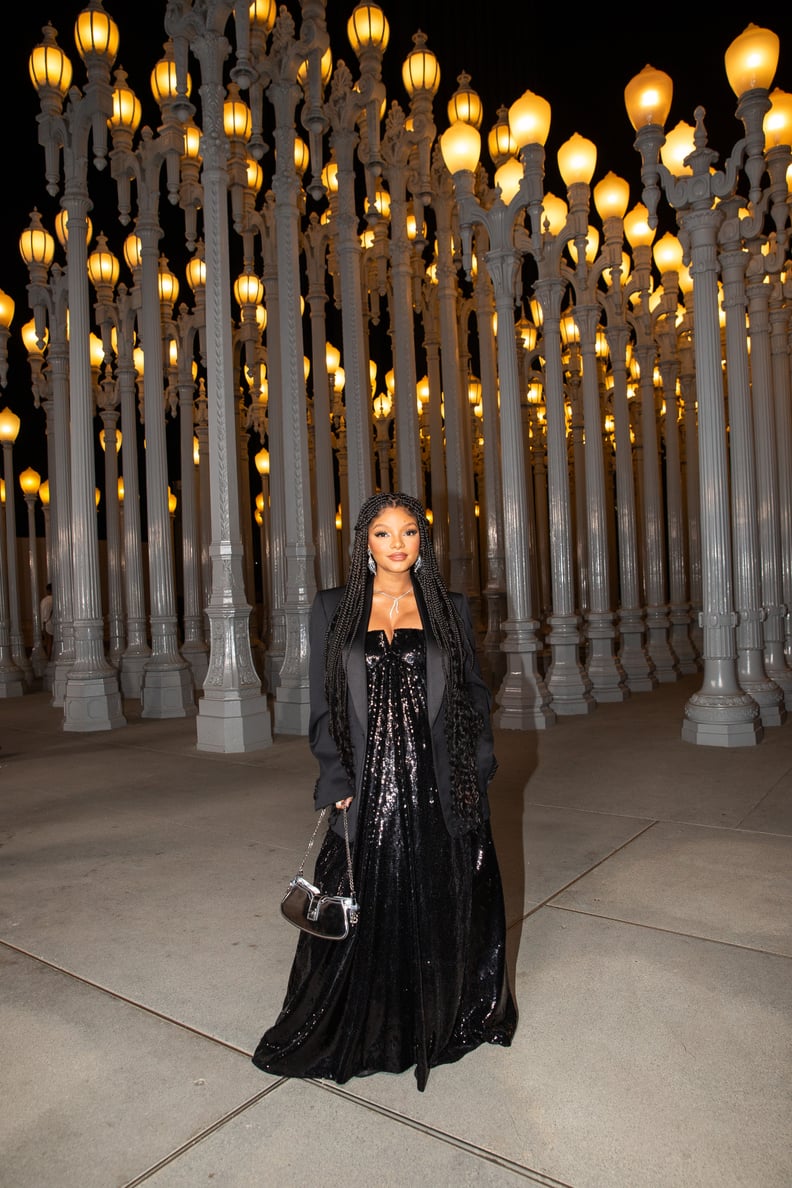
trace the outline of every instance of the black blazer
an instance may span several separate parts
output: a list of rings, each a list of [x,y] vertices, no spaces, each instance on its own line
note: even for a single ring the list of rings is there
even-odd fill
[[[351,795],[355,797],[347,812],[350,837],[354,838],[366,748],[368,707],[365,656],[365,639],[370,615],[373,583],[369,581],[359,630],[344,654],[347,674],[349,723],[355,770],[354,785],[343,765],[329,729],[329,711],[324,688],[324,649],[327,628],[343,594],[343,586],[321,591],[317,594],[311,610],[309,675],[310,694],[309,745],[320,766],[314,794],[316,809],[331,805]],[[430,721],[434,768],[444,820],[451,835],[461,834],[469,827],[455,812],[451,785],[449,756],[445,734],[445,682],[441,651],[432,632],[420,584],[413,582],[416,601],[425,634],[428,712]],[[491,722],[491,696],[480,672],[475,653],[475,641],[467,599],[461,594],[451,593],[470,643],[470,652],[466,665],[466,680],[472,703],[482,716],[484,725],[478,743],[477,768],[482,819],[489,818],[487,787],[496,770]],[[330,824],[343,837],[343,821],[340,813],[333,810]]]

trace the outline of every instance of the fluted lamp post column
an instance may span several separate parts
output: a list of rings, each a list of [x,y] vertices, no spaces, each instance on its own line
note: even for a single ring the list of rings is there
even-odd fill
[[[676,481],[675,467],[678,455],[677,438],[677,382],[679,371],[677,340],[677,321],[679,313],[679,277],[683,270],[683,247],[677,236],[667,233],[653,245],[653,259],[660,275],[659,298],[653,312],[655,364],[661,383],[652,385],[652,405],[656,467],[650,474],[648,466],[650,427],[644,420],[644,468],[647,503],[652,492],[655,511],[647,515],[646,538],[652,538],[646,567],[653,575],[647,586],[655,588],[655,598],[650,597],[649,623],[654,609],[660,621],[668,621],[663,633],[665,645],[659,656],[651,648],[660,681],[675,680],[683,673],[697,671],[687,663],[692,657],[692,647],[686,637],[685,627],[690,615],[684,604],[684,576],[678,565],[684,566],[684,543],[681,531],[681,484]],[[665,452],[665,482],[660,480],[660,457]],[[659,523],[650,527],[650,516],[658,515]]]
[[[707,146],[703,107],[696,108],[695,148],[686,161],[693,173],[676,179],[659,159],[672,92],[671,78],[648,66],[626,86],[625,97],[628,114],[637,134],[635,145],[641,155],[644,197],[653,226],[662,187],[671,206],[678,211],[681,225],[688,238],[695,307],[695,351],[699,417],[699,451],[701,488],[703,676],[702,687],[686,704],[681,736],[690,743],[731,747],[757,744],[763,735],[758,705],[738,684],[735,631],[737,619],[733,601],[729,484],[717,288],[717,233],[724,213],[713,203],[734,193],[739,169],[744,159],[754,201],[764,168],[762,119],[769,106],[768,89],[776,69],[779,45],[774,34],[763,40],[748,30],[727,49],[727,70],[734,53],[747,49],[747,61],[737,110],[747,133],[721,171],[712,170],[717,154]]]
[[[171,186],[185,148],[183,129],[174,112],[175,88],[170,70],[171,87],[163,83],[163,74],[155,70],[153,91],[164,118],[156,136],[147,127],[141,134],[138,146],[134,148],[133,135],[136,121],[124,117],[131,91],[119,70],[114,97],[114,112],[109,124],[113,140],[111,167],[116,182],[121,223],[129,223],[132,180],[135,184],[137,210],[135,228],[140,245],[140,306],[138,322],[145,354],[144,395],[146,433],[146,504],[147,510],[151,653],[143,668],[140,693],[142,717],[153,718],[189,716],[196,714],[192,670],[179,651],[175,585],[175,570],[167,495],[167,465],[163,384],[163,325],[169,318],[178,294],[178,281],[158,252],[162,231],[158,221],[162,167]]]
[[[528,91],[509,108],[510,127],[519,149],[527,186],[527,203],[531,230],[518,226],[515,238],[520,249],[533,254],[538,273],[534,291],[541,307],[545,387],[547,462],[551,549],[550,553],[552,604],[547,640],[552,654],[546,680],[556,714],[590,713],[597,706],[591,692],[591,682],[582,665],[580,621],[576,613],[571,508],[561,344],[561,303],[569,280],[562,269],[562,253],[569,242],[576,239],[582,252],[587,234],[589,181],[578,183],[569,189],[570,205],[543,190],[545,143],[549,129],[550,107],[546,100]]]
[[[280,302],[277,324],[281,376],[280,415],[271,444],[277,434],[278,455],[272,457],[272,476],[275,481],[275,462],[279,461],[284,495],[284,517],[286,576],[283,612],[286,630],[285,650],[275,695],[274,726],[283,733],[307,734],[310,714],[308,679],[308,621],[316,587],[307,416],[295,416],[296,410],[307,408],[306,363],[302,343],[299,247],[301,194],[301,171],[298,166],[294,121],[299,92],[296,82],[300,65],[308,57],[308,79],[317,72],[328,42],[324,21],[324,5],[311,0],[300,0],[303,19],[299,41],[288,34],[285,8],[277,20],[268,70],[271,81],[266,94],[275,109],[275,173],[274,177],[276,248]],[[320,88],[318,80],[308,88],[314,95]],[[314,152],[318,154],[320,141],[314,136]],[[320,162],[313,160],[314,174],[320,169]]]
[[[608,258],[606,254],[589,263],[587,252],[598,245],[587,244],[580,236],[573,241],[576,264],[572,275],[575,303],[572,313],[578,327],[582,362],[582,385],[584,440],[585,525],[578,524],[578,533],[585,533],[588,585],[585,611],[586,633],[589,645],[586,669],[592,684],[592,694],[597,701],[620,701],[629,695],[625,673],[616,654],[615,616],[612,608],[604,456],[602,444],[602,417],[596,349],[596,338],[600,309],[597,299],[597,283]],[[596,162],[596,148],[592,142],[575,133],[558,151],[559,168],[570,198],[570,205],[580,202],[588,209],[591,179]],[[587,229],[588,240],[596,236],[592,229]]]
[[[26,691],[23,671],[14,662],[11,645],[7,574],[7,557],[5,545],[6,534],[5,530],[4,509],[6,495],[4,479],[0,479],[0,501],[2,505],[0,517],[0,698],[22,696]]]
[[[750,259],[746,270],[752,399],[756,457],[758,539],[764,619],[764,663],[768,677],[783,688],[787,710],[792,708],[792,672],[784,653],[785,631],[784,620],[791,610],[784,599],[782,573],[782,526],[784,522],[782,488],[789,490],[789,473],[781,477],[778,451],[790,419],[789,400],[778,400],[779,393],[789,395],[789,349],[785,334],[773,350],[774,322],[785,315],[781,307],[780,274],[788,266],[788,219],[789,185],[787,178],[789,147],[776,144],[771,149],[768,137],[767,161],[770,183],[761,196],[753,202],[751,214],[740,223]],[[774,233],[768,237],[762,232],[770,214]],[[773,112],[771,105],[764,126]]]
[[[259,525],[260,529],[262,608],[260,630],[265,647],[268,647],[270,636],[273,589],[271,563],[271,537],[269,481],[270,467],[270,456],[267,448],[263,447],[255,455],[254,462],[261,479],[261,490],[256,499],[256,506],[260,513]]]
[[[331,433],[330,380],[340,362],[340,352],[327,341],[326,307],[327,299],[326,265],[329,242],[328,227],[313,213],[303,236],[304,257],[308,276],[307,304],[311,328],[315,513],[313,518],[317,557],[317,579],[320,589],[330,588],[339,584],[337,535],[335,527],[335,495]],[[267,602],[267,617],[271,605]]]
[[[188,50],[193,49],[200,61],[203,116],[202,139],[203,164],[202,168],[206,277],[208,469],[211,528],[211,591],[207,611],[210,627],[210,659],[197,719],[197,745],[200,750],[237,753],[271,745],[272,735],[269,711],[252,658],[249,627],[250,607],[244,596],[233,373],[227,164],[229,148],[223,125],[223,65],[229,46],[215,18],[222,17],[221,28],[229,14],[227,6],[210,2],[196,10],[185,0],[170,0],[166,13],[166,30],[173,36],[178,82],[177,110],[187,120],[195,114],[189,99]],[[200,440],[204,431],[199,420],[197,427]]]
[[[8,372],[8,358],[7,351],[10,334],[10,328],[15,309],[15,302],[11,296],[0,289],[0,387],[6,387]]]
[[[202,338],[205,329],[204,312],[205,264],[201,253],[196,253],[186,266],[187,277],[195,295],[196,305],[193,313],[187,313],[183,307],[177,322],[180,466],[181,480],[181,526],[183,609],[183,632],[182,655],[190,664],[196,689],[201,688],[207,675],[209,650],[205,640],[200,577],[200,541],[198,493],[195,471],[195,390],[193,353],[196,339]]]
[[[25,647],[21,624],[20,597],[18,570],[15,498],[15,486],[13,470],[13,446],[17,438],[21,423],[20,418],[7,406],[0,413],[0,444],[3,453],[5,492],[5,531],[7,562],[10,640],[13,661],[22,672],[27,689],[32,688],[34,677],[33,669]]]
[[[39,213],[33,210],[29,227],[24,230],[19,241],[20,253],[29,271],[28,297],[34,314],[28,354],[35,386],[37,372],[43,367],[48,391],[48,458],[51,487],[51,544],[49,577],[53,587],[53,616],[54,634],[50,668],[53,706],[62,707],[65,701],[68,674],[74,664],[72,511],[70,453],[69,345],[67,335],[67,315],[69,300],[67,271],[54,262],[55,240],[42,224]],[[61,242],[66,245],[66,221],[61,219],[60,228],[64,233]]]
[[[27,508],[28,536],[28,553],[29,559],[32,642],[30,661],[36,679],[43,678],[47,665],[47,658],[42,641],[42,628],[40,610],[40,589],[35,509],[42,478],[37,471],[29,467],[19,475],[19,482]]]
[[[555,715],[548,705],[549,695],[538,670],[538,622],[532,617],[528,512],[515,333],[506,330],[514,324],[515,280],[520,261],[513,237],[515,220],[528,200],[527,182],[523,183],[507,205],[499,195],[487,211],[482,207],[474,193],[474,176],[480,153],[481,135],[473,125],[457,121],[441,135],[442,156],[453,180],[462,231],[466,268],[471,270],[470,243],[473,224],[484,223],[490,244],[484,259],[493,284],[499,326],[498,359],[501,400],[501,439],[503,454],[503,519],[506,548],[507,619],[503,624],[504,636],[502,648],[507,657],[507,671],[496,699],[495,723],[503,729],[541,729],[555,724]]]
[[[616,522],[619,602],[618,613],[620,643],[619,658],[630,690],[634,692],[651,691],[656,685],[653,666],[645,645],[645,624],[640,595],[637,518],[627,379],[627,358],[629,331],[626,315],[628,272],[622,251],[624,233],[632,246],[634,237],[641,234],[640,227],[645,208],[634,208],[628,214],[629,184],[610,172],[594,189],[593,198],[604,229],[604,252],[609,262],[603,273],[607,288],[598,296],[606,316],[605,332],[608,343],[613,384],[612,401],[614,424],[616,498]],[[647,226],[646,230],[650,238],[655,235]]]
[[[48,192],[54,196],[61,190],[61,154],[63,159],[63,205],[68,221],[67,255],[69,330],[69,454],[71,481],[71,544],[75,560],[72,575],[73,601],[74,662],[67,672],[64,700],[64,731],[111,730],[125,725],[117,673],[105,659],[95,500],[93,416],[94,404],[90,370],[87,252],[87,216],[91,205],[87,182],[89,142],[98,168],[105,166],[107,150],[107,122],[112,114],[112,92],[108,73],[118,51],[119,35],[115,21],[105,13],[100,0],[93,0],[77,17],[74,36],[89,79],[83,92],[63,85],[72,68],[57,44],[52,26],[45,28],[45,41],[32,52],[29,69],[40,100],[39,141],[44,148]],[[70,100],[64,115],[63,102],[67,91]]]
[[[356,84],[344,62],[339,62],[333,73],[327,111],[330,122],[330,142],[337,164],[337,193],[331,209],[340,279],[345,385],[344,420],[345,426],[347,494],[343,500],[345,533],[353,530],[361,504],[373,491],[370,408],[370,388],[360,267],[361,248],[356,207],[355,149],[365,161],[369,198],[373,198],[373,179],[382,169],[379,129],[385,93],[381,78],[382,56],[389,42],[390,26],[380,5],[360,2],[351,13],[347,26],[348,38],[360,63],[361,77]]]
[[[412,274],[412,247],[408,232],[407,186],[409,181],[415,198],[416,217],[421,217],[422,206],[430,197],[429,167],[431,147],[435,134],[431,102],[440,84],[440,68],[435,54],[427,48],[425,34],[418,32],[413,37],[414,47],[405,60],[402,69],[402,78],[410,96],[411,118],[408,126],[398,104],[392,105],[382,148],[391,199],[390,224],[390,243],[395,391],[393,413],[396,454],[396,488],[423,497],[423,480],[420,458]]]

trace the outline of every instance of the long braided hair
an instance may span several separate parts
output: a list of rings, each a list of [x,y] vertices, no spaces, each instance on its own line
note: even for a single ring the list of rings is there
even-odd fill
[[[377,493],[363,503],[357,521],[345,591],[329,626],[325,641],[325,690],[330,713],[330,731],[350,778],[354,780],[354,768],[347,707],[347,684],[343,650],[354,638],[359,628],[371,576],[368,569],[368,532],[371,522],[384,508],[403,508],[415,517],[419,532],[421,564],[413,567],[411,577],[421,588],[433,634],[441,650],[446,686],[446,709],[445,728],[450,764],[454,804],[459,817],[468,823],[479,820],[479,800],[476,757],[478,739],[483,725],[481,717],[470,701],[465,682],[465,666],[472,659],[470,644],[464,627],[439,570],[427,518],[419,500],[405,493]]]

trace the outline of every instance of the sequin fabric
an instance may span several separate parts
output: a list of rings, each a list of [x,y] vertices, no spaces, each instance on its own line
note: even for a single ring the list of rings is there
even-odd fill
[[[424,1090],[432,1066],[455,1061],[484,1042],[509,1046],[517,1020],[505,966],[505,921],[501,881],[488,822],[456,839],[448,836],[436,790],[426,706],[424,636],[420,629],[397,629],[390,643],[384,631],[369,631],[365,640],[369,703],[369,732],[353,870],[362,913],[353,935],[339,943],[300,934],[280,1017],[261,1039],[252,1060],[259,1068],[277,1075],[324,1078],[343,1083],[353,1077],[384,1071],[398,1074],[414,1066],[418,1089]],[[333,894],[346,882],[344,841],[328,830],[317,858],[314,882]]]

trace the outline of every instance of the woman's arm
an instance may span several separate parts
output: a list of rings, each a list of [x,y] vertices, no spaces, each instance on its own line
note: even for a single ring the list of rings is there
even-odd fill
[[[310,710],[308,735],[310,748],[319,765],[319,776],[315,784],[314,799],[316,809],[336,804],[352,796],[354,791],[350,777],[341,761],[337,746],[331,735],[329,708],[325,693],[325,676],[324,659],[326,631],[329,624],[327,602],[321,591],[315,598],[311,612],[309,630],[309,676]]]
[[[481,673],[477,658],[475,634],[473,628],[468,600],[465,595],[458,595],[456,599],[459,613],[469,645],[469,652],[465,668],[466,685],[472,704],[482,718],[482,728],[477,747],[477,768],[479,788],[483,793],[498,769],[494,751],[494,742],[491,718],[491,695]]]

